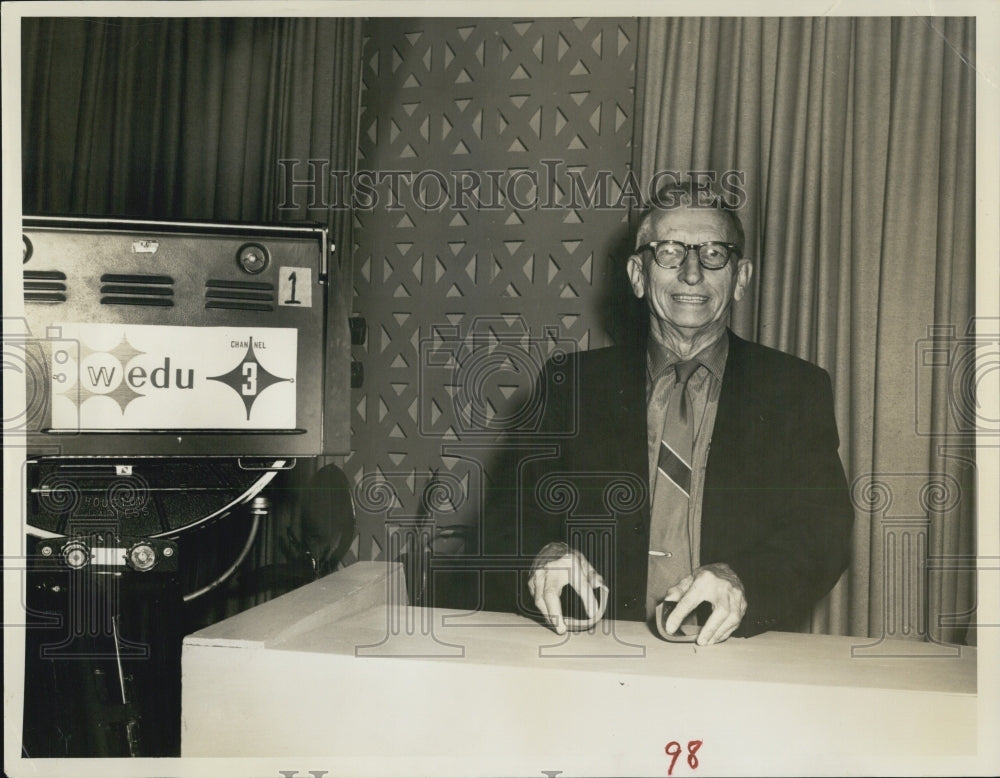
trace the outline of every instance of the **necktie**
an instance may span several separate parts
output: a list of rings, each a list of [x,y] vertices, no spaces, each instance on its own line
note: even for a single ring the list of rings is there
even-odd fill
[[[689,504],[693,442],[693,421],[686,390],[688,381],[699,366],[697,360],[675,363],[676,381],[668,396],[662,436],[659,448],[652,504],[646,600],[646,615],[650,616],[669,588],[691,573],[691,543],[689,529]]]

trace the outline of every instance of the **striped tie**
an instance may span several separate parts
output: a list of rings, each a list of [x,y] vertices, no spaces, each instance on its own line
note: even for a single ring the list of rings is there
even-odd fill
[[[686,391],[688,381],[700,364],[694,360],[674,364],[676,381],[669,394],[660,445],[652,504],[646,602],[646,616],[651,616],[669,588],[691,573],[691,544],[688,514],[691,478],[691,464],[693,444],[693,424]]]

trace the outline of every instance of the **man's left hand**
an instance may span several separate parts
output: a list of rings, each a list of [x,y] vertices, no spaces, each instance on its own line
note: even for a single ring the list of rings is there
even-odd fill
[[[724,641],[736,630],[747,610],[747,603],[743,586],[738,576],[729,566],[723,563],[714,563],[700,567],[669,590],[663,599],[678,602],[665,625],[666,631],[671,634],[677,631],[686,617],[705,601],[712,605],[712,614],[700,630],[696,641],[698,645],[710,645]]]

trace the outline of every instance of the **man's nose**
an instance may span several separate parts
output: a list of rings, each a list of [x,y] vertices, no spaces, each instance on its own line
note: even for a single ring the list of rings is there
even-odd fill
[[[702,280],[703,270],[699,261],[697,248],[693,247],[686,252],[684,261],[680,264],[680,276],[682,281],[689,285],[696,285]]]

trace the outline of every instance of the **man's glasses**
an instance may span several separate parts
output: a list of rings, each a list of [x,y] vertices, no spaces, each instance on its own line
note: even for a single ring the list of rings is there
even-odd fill
[[[736,244],[721,242],[708,242],[700,244],[689,244],[672,240],[652,241],[637,248],[636,253],[646,250],[652,251],[656,264],[665,269],[673,269],[683,264],[689,251],[695,250],[700,264],[705,269],[716,270],[724,268],[735,253]]]

